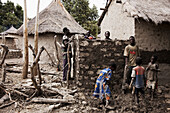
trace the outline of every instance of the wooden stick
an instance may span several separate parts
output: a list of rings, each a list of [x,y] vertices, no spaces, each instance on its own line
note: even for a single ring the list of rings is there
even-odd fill
[[[1,46],[4,50],[5,51],[2,57],[2,61],[1,61],[0,65],[1,67],[4,63],[7,55],[9,51],[8,47],[5,45],[1,45]]]
[[[57,36],[55,34],[54,38],[54,42],[56,53],[56,57],[58,62],[57,63],[57,68],[60,68],[57,70],[61,70],[60,65],[59,53],[57,44],[56,40]]]
[[[33,54],[34,59],[36,56],[36,55],[32,46],[31,45],[27,46],[29,47]]]
[[[6,93],[0,100],[0,105],[4,103],[4,101],[9,100],[9,97]]]
[[[51,61],[53,66],[55,66],[55,64],[52,59],[49,53],[45,47],[44,49],[49,57]]]
[[[14,101],[10,102],[10,103],[0,106],[0,109],[2,109],[11,105],[15,103]]]
[[[38,71],[39,81],[39,85],[43,84],[42,83],[41,73],[39,63],[37,65]]]
[[[5,82],[6,74],[6,63],[2,65],[2,82]]]
[[[36,103],[75,103],[75,101],[73,100],[59,99],[45,98],[33,98],[31,101],[31,102]]]
[[[29,102],[37,93],[37,91],[35,91],[31,97],[26,100],[26,102]]]
[[[41,73],[40,68],[38,63],[37,65],[38,72],[39,78],[39,82],[40,86],[42,82],[41,76]],[[35,60],[36,55],[34,50],[32,46],[30,44],[29,47],[31,50],[33,54]],[[34,75],[36,74],[35,72]]]
[[[69,51],[71,46],[72,45],[68,44],[67,53],[67,60],[68,64],[67,77],[67,88],[69,88],[69,81],[70,69],[70,55]]]
[[[29,96],[24,93],[21,92],[13,89],[9,89],[11,90],[18,94],[28,98]]]
[[[7,72],[14,73],[22,73],[22,71],[18,71],[20,70],[16,71],[18,70],[6,69]],[[43,75],[59,75],[55,73],[42,72],[40,73]],[[30,74],[29,70],[28,73],[29,74]]]
[[[48,110],[47,113],[51,113],[53,110],[54,109],[58,108],[63,104],[59,103],[61,104],[54,105],[50,105]]]
[[[31,74],[31,79],[35,88],[36,88],[39,94],[43,93],[42,92],[42,91],[40,87],[39,85],[38,87],[36,80],[35,81],[33,70],[36,65],[36,63],[37,65],[40,57],[40,56],[44,49],[44,47],[41,47],[41,48],[34,61],[30,68]]]
[[[36,54],[35,51],[31,45],[27,46],[30,48],[33,54],[33,58],[35,59],[36,58]],[[33,69],[34,76],[38,75],[37,74],[37,67],[36,65]]]

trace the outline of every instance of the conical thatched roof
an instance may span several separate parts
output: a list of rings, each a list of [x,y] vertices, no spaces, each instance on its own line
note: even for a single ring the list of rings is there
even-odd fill
[[[12,26],[10,26],[12,27],[7,30],[1,33],[2,34],[10,34],[8,33],[12,34],[16,34],[17,33],[17,29]]]
[[[50,32],[57,33],[63,33],[63,28],[66,27],[70,30],[70,33],[84,33],[87,31],[81,27],[74,19],[66,10],[60,1],[61,0],[53,0],[50,4],[49,6],[39,13],[39,31],[37,32],[42,33]],[[28,34],[34,34],[35,30],[35,17],[29,21],[28,24]],[[23,34],[23,26],[21,26],[18,31],[17,33],[19,34]]]
[[[136,18],[142,18],[148,21],[152,21],[156,24],[164,22],[170,22],[170,0],[121,0],[122,8],[123,8],[123,12],[127,12],[129,15],[130,16]],[[110,0],[110,2],[107,7],[106,5],[106,9],[103,13],[98,22],[98,25],[100,25],[106,13],[108,8],[111,6],[111,2],[115,2],[115,0]]]

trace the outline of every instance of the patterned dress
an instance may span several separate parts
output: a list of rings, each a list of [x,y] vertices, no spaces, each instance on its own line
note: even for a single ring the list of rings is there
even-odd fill
[[[106,83],[106,82],[110,80],[112,74],[112,70],[108,68],[104,68],[106,69],[103,69],[100,73],[98,77],[95,85],[95,89],[93,95],[94,96],[101,99],[106,98],[106,100],[109,100],[110,98],[111,93],[109,87]]]

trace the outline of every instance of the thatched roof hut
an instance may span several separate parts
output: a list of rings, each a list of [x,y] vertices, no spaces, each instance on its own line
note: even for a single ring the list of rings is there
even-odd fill
[[[55,54],[58,54],[59,54],[60,59],[62,62],[62,50],[59,46],[58,49],[58,53],[56,53],[55,48],[54,41],[54,37],[56,34],[57,38],[57,42],[61,43],[62,41],[63,32],[63,28],[66,27],[70,30],[70,35],[78,34],[87,32],[86,31],[86,30],[79,25],[74,19],[66,10],[60,1],[61,0],[53,0],[46,8],[39,13],[39,21],[38,26],[39,24],[38,34],[39,32],[38,44],[39,50],[43,45],[47,50],[48,48],[48,51],[53,60],[55,61]],[[34,42],[35,24],[35,22],[36,18],[34,17],[33,19],[29,20],[28,25],[28,44],[33,46]],[[18,38],[17,47],[23,50],[23,26],[21,26],[17,32],[19,34]],[[49,63],[50,61],[50,59],[46,53],[43,53],[41,56],[42,61],[39,62],[45,63]],[[33,61],[32,51],[29,50],[29,60],[30,62]],[[24,54],[24,51],[23,52]]]
[[[12,26],[9,28],[9,29],[1,33],[2,34],[16,34],[17,33],[17,29]]]
[[[70,31],[70,33],[84,33],[87,31],[81,27],[74,19],[66,10],[60,1],[61,0],[53,0],[49,5],[49,6],[39,13],[39,33],[55,33],[59,34],[63,33],[62,29],[65,27],[67,27]],[[34,34],[35,30],[35,17],[29,21],[28,24],[28,34]],[[22,33],[23,35],[23,26],[21,26],[18,31],[17,33],[21,35]]]
[[[9,29],[1,33],[0,34],[1,34],[0,37],[0,43],[3,43],[7,45],[9,49],[17,49],[16,45],[17,35],[17,29],[12,26],[9,28]]]
[[[129,15],[130,16],[136,18],[142,18],[148,21],[152,21],[156,24],[158,24],[164,22],[170,22],[170,0],[110,0],[110,1],[106,7],[106,9],[102,14],[98,22],[98,25],[100,25],[106,13],[107,12],[110,5],[113,1],[114,1],[118,2],[117,1],[121,2],[122,6],[123,12],[127,12]]]

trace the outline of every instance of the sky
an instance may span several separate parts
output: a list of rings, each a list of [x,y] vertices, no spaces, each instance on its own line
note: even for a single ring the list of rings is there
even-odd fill
[[[36,14],[37,8],[37,4],[38,0],[27,0],[27,14],[28,18],[33,18]],[[90,6],[91,7],[92,7],[94,3],[97,7],[99,14],[100,16],[102,12],[100,9],[100,8],[104,8],[105,6],[106,0],[89,0]],[[40,10],[38,11],[41,11],[45,8],[50,4],[52,0],[40,0]],[[23,7],[21,8],[24,8],[24,0],[8,0],[14,2],[16,6],[18,4]],[[3,3],[8,1],[6,0],[1,0]]]

